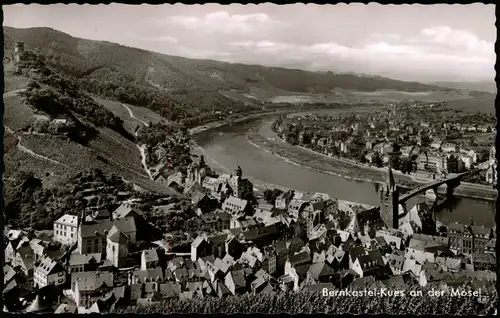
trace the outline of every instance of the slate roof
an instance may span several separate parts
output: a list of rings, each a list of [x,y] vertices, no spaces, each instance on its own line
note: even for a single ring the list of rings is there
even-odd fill
[[[196,248],[197,247],[204,241],[208,242],[208,237],[204,234],[203,234],[196,237],[191,244],[191,246]]]
[[[215,244],[219,244],[225,242],[226,239],[228,235],[227,234],[223,234],[221,235],[213,236],[209,238],[210,242],[210,243]]]
[[[241,271],[231,271],[227,274],[230,275],[231,275],[232,278],[235,286],[237,288],[241,287],[245,287],[246,285],[245,277],[244,272],[240,270]]]
[[[289,257],[289,260],[291,265],[294,266],[309,262],[311,261],[310,255],[306,251],[302,251],[304,252],[301,252]]]
[[[194,205],[198,205],[203,199],[208,198],[207,194],[203,192],[199,191],[193,191],[195,192],[191,194],[191,200]]]
[[[404,256],[399,255],[395,254],[390,254],[387,259],[387,265],[398,269],[401,270],[403,269],[404,260],[405,260]]]
[[[88,271],[84,272],[72,272],[71,275],[71,284],[72,286],[75,284],[78,279],[82,279],[88,277],[94,276],[99,272],[95,271]]]
[[[114,296],[116,299],[125,298],[126,294],[126,287],[124,286],[117,286],[119,287],[114,287],[112,293],[113,291]]]
[[[105,231],[110,231],[113,226],[116,226],[118,230],[126,234],[127,233],[134,232],[136,231],[136,227],[134,218],[123,218],[125,219],[111,220],[109,219],[97,220],[93,223],[89,224],[82,224],[80,228],[81,228],[81,238],[87,238],[96,237],[96,231],[98,235],[106,236]]]
[[[44,275],[48,275],[53,274],[57,272],[63,268],[55,261],[48,257],[45,257],[40,263],[37,267],[37,270]]]
[[[113,274],[108,272],[103,272],[92,275],[94,276],[89,276],[81,278],[81,279],[76,281],[76,285],[79,291],[94,291],[103,285],[112,288],[113,286]]]
[[[308,270],[308,274],[309,274],[316,280],[320,279],[322,277],[327,277],[331,276],[335,274],[335,270],[331,268],[331,267],[324,263],[317,263],[312,265],[311,265]]]
[[[279,230],[275,224],[263,227],[249,230],[242,233],[245,239],[250,241],[253,240],[259,239],[267,236],[279,233]]]
[[[453,233],[462,233],[465,231],[466,227],[466,225],[458,223],[455,222],[448,225],[448,232]]]
[[[275,243],[274,246],[276,253],[279,254],[285,252],[287,249],[286,242],[284,241],[279,241]]]
[[[102,254],[100,253],[92,253],[88,254],[70,254],[70,258],[69,263],[70,266],[81,265],[89,264],[92,259],[97,263],[101,263]]]
[[[73,215],[65,214],[54,222],[54,223],[58,223],[61,224],[75,227],[78,226],[78,217],[75,215]]]
[[[113,226],[109,232],[108,236],[107,237],[108,240],[114,243],[123,244],[127,244],[129,239],[127,235],[117,229],[116,225],[113,225]]]
[[[159,259],[157,251],[154,249],[149,249],[147,250],[143,250],[141,260],[143,256],[144,258],[147,263],[152,262],[157,262]]]
[[[496,257],[489,253],[476,253],[472,254],[473,263],[480,263],[494,265],[496,264]]]
[[[152,268],[145,270],[138,270],[133,272],[133,275],[137,277],[141,282],[145,282],[146,278],[150,281],[154,279],[164,280],[163,279],[163,271],[161,267],[154,267],[156,268]]]
[[[243,211],[245,208],[249,203],[247,200],[242,199],[232,196],[231,196],[225,200],[222,206],[222,208],[225,212],[227,206],[236,206],[238,209],[238,211]]]
[[[142,215],[142,213],[138,211],[138,210],[127,203],[124,203],[118,207],[112,214],[114,219],[119,219],[124,218],[129,215],[133,215],[133,213],[135,213],[140,216]]]
[[[174,274],[178,281],[183,282],[189,278],[188,272],[186,268],[177,268],[174,272]]]

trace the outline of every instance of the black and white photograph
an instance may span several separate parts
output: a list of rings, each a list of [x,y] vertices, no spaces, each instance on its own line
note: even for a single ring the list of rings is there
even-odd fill
[[[183,313],[224,314],[290,314],[497,315],[496,205],[497,191],[495,44],[497,38],[495,4],[382,5],[375,2],[325,5],[309,4],[128,4],[3,4],[3,200],[4,281],[2,293],[4,314],[160,314]]]

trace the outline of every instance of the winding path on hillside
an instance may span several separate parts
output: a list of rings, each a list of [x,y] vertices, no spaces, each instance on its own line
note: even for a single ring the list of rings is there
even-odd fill
[[[145,171],[151,180],[153,180],[153,177],[151,172],[146,163],[146,152],[145,154],[146,148],[146,144],[135,144],[138,149],[141,155],[141,163]],[[136,117],[133,113],[130,107],[122,103],[120,104],[127,109],[129,113],[130,117],[142,123],[142,124],[148,128],[149,124],[142,120]],[[138,136],[138,132],[143,127],[139,127],[134,133],[136,137]]]
[[[4,125],[6,131],[7,131],[17,138],[17,140],[18,140],[16,145],[18,150],[28,154],[36,158],[48,161],[68,168],[70,167],[60,162],[42,155],[36,153],[30,149],[26,147],[21,144],[21,140],[22,140],[20,136],[16,135],[14,131],[8,127],[9,126]]]
[[[121,104],[122,106],[128,110],[130,117],[140,122],[146,126],[148,126],[150,125],[146,122],[136,117],[133,113],[130,107],[122,103]]]
[[[21,144],[22,138],[11,129],[8,126],[4,125],[5,130],[17,138],[17,140],[18,140],[16,145],[18,150],[28,154],[38,159],[40,159],[48,161],[68,168],[70,167],[60,162],[47,157],[36,153],[30,149],[26,147]],[[11,97],[17,95],[17,94],[25,91],[27,89],[19,89],[11,91],[10,91],[3,94],[3,97],[6,98]]]

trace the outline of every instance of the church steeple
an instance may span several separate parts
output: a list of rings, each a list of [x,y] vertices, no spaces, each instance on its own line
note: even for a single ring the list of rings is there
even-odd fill
[[[235,171],[237,177],[241,179],[242,177],[242,170],[240,166],[238,165],[237,169]]]
[[[399,192],[395,182],[393,174],[391,165],[389,165],[388,172],[386,176],[386,188],[381,190],[381,217],[385,224],[390,228],[398,228],[399,212]]]
[[[202,154],[200,157],[199,163],[199,167],[202,168],[206,167],[206,163],[205,162],[204,157]]]
[[[386,184],[388,191],[394,191],[396,187],[392,170],[391,165],[392,164],[389,164],[388,173],[386,177]]]

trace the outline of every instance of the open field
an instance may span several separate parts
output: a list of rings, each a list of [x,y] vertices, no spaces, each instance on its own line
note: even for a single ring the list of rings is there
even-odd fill
[[[467,112],[478,112],[495,114],[495,103],[496,95],[490,94],[484,94],[484,96],[480,96],[457,100],[449,101],[445,107],[456,110],[461,110]]]
[[[309,93],[305,92],[293,92],[281,90],[251,87],[249,92],[238,91],[236,90],[222,92],[227,97],[236,100],[248,103],[254,103],[258,101],[276,103],[304,104],[311,103],[368,103],[372,102],[376,103],[409,101],[413,100],[427,102],[470,99],[470,97],[467,92],[449,91],[432,91],[412,92],[393,90],[359,91],[336,88],[328,92],[313,92]]]
[[[128,132],[134,135],[135,129],[143,124],[138,120],[131,117],[127,109],[119,102],[93,97],[95,101],[110,111],[115,115],[119,117],[123,120],[123,126],[126,130]]]
[[[127,104],[125,108],[122,103],[116,101],[105,99],[100,98],[93,96],[94,100],[112,112],[117,116],[121,118],[131,127],[138,124],[142,124],[141,120],[142,121],[155,124],[165,119],[148,108],[134,106]],[[133,113],[136,118],[131,117],[127,107],[129,107]]]

